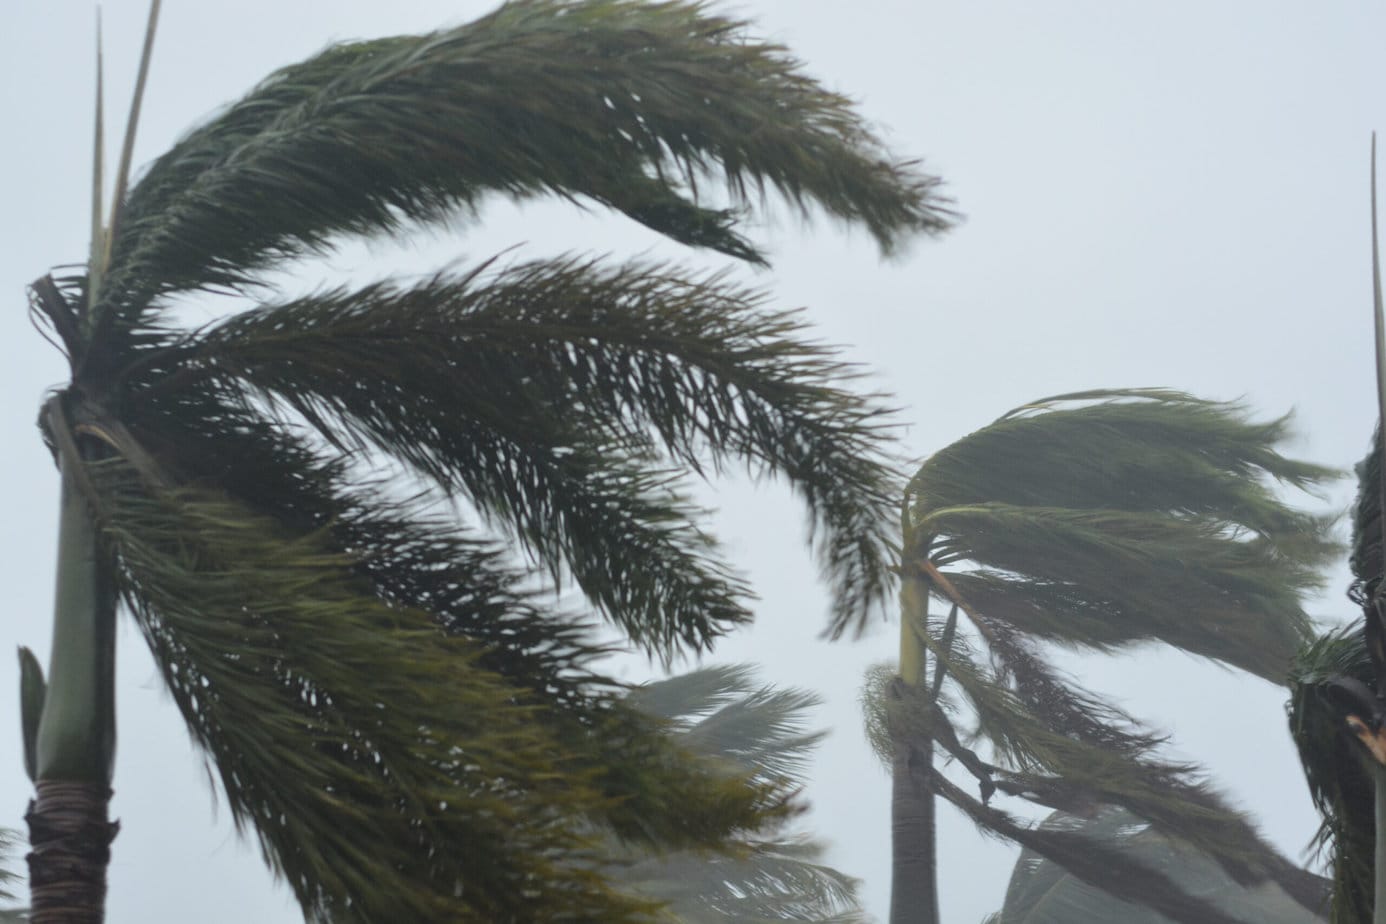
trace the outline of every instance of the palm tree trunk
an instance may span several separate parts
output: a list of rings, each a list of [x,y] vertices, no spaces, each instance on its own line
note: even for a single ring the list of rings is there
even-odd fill
[[[930,741],[909,740],[902,734],[896,734],[892,774],[892,882],[890,924],[939,924],[935,811],[934,794],[923,785],[916,768],[926,769],[932,765],[933,747]],[[907,573],[901,582],[900,679],[914,692],[924,687],[926,652],[916,633],[927,628],[928,586],[922,575]]]
[[[100,924],[103,918],[110,845],[118,827],[107,819],[115,739],[114,700],[115,594],[110,565],[100,546],[91,515],[76,483],[77,472],[60,450],[64,470],[61,506],[54,631],[48,682],[33,748],[37,795],[26,816],[30,832],[31,921],[35,924]]]
[[[30,921],[34,924],[100,924],[103,920],[110,847],[118,825],[108,821],[107,811],[111,792],[104,784],[41,780],[36,783],[37,796],[25,817],[29,827],[32,849],[28,857],[31,897]]]
[[[892,770],[892,878],[890,924],[937,924],[939,917],[937,887],[935,804],[933,794],[919,784],[913,772],[914,767],[928,765],[932,760],[932,744],[922,748],[901,742],[897,748]]]

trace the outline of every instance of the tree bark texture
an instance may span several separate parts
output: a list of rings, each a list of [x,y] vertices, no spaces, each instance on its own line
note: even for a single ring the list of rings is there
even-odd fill
[[[119,825],[107,819],[111,790],[103,784],[41,780],[36,785],[37,798],[30,803],[26,818],[29,827],[31,851],[28,855],[31,903],[30,918],[32,924],[99,924],[103,921],[106,890],[106,872],[110,857],[110,847]]]

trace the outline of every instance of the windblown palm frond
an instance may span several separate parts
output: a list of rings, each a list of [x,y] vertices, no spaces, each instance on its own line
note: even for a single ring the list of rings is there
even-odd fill
[[[823,924],[860,924],[865,920],[855,900],[856,880],[820,863],[824,848],[818,842],[781,833],[778,822],[714,851],[655,854],[616,847],[612,877],[641,895],[667,903],[661,911],[667,920],[687,924],[767,924],[784,921],[808,921]],[[632,689],[626,701],[637,709],[666,721],[677,743],[726,767],[735,777],[747,774],[766,781],[777,780],[795,790],[801,786],[804,762],[823,735],[803,731],[803,713],[817,703],[815,696],[799,691],[757,687],[747,666],[726,666],[698,670]]]
[[[1165,837],[1136,816],[1118,809],[1106,809],[1087,819],[1054,812],[1037,829],[1071,832],[1096,842],[1106,853],[1135,856],[1147,868],[1159,870],[1177,883],[1184,892],[1199,896],[1226,912],[1231,919],[1251,924],[1308,924],[1325,919],[1308,910],[1271,885],[1248,887],[1236,883],[1213,861]],[[1108,924],[1116,920],[1131,924],[1171,924],[1171,919],[1153,910],[1148,904],[1135,904],[1114,899],[1110,894],[1073,876],[1058,864],[1027,848],[1022,852],[1011,877],[1003,910],[987,919],[986,924]]]
[[[18,832],[0,828],[0,902],[11,906],[18,898],[11,890],[21,880],[21,876],[13,871],[9,866],[13,850],[22,842]],[[23,907],[2,907],[0,911],[0,924],[17,924],[29,919]]]
[[[1240,886],[1273,881],[1307,909],[1319,909],[1324,883],[1281,856],[1203,781],[1197,767],[1160,756],[1163,738],[1052,667],[1041,646],[1044,641],[1103,651],[1155,640],[1284,683],[1295,651],[1310,633],[1301,598],[1320,584],[1319,569],[1335,552],[1327,519],[1292,510],[1275,495],[1272,481],[1308,490],[1334,473],[1284,456],[1277,449],[1287,434],[1287,420],[1251,421],[1243,408],[1162,390],[1115,390],[1061,396],[1021,407],[927,459],[908,486],[903,572],[968,620],[971,631],[951,633],[935,614],[906,612],[907,629],[939,666],[962,710],[946,710],[925,690],[877,677],[867,712],[884,759],[912,740],[941,748],[978,780],[980,803],[930,769],[918,772],[917,785],[942,795],[987,829],[1012,838],[1120,898],[1140,903],[1157,896],[1159,912],[1177,921],[1226,920],[1207,902],[1178,888],[1135,856],[1120,875],[1105,867],[1107,854],[1087,841],[1037,832],[987,804],[994,791],[1079,815],[1119,805],[1180,846],[1208,856]],[[973,750],[978,739],[989,746],[989,756]]]
[[[254,828],[270,864],[289,881],[311,922],[637,920],[653,909],[595,873],[593,824],[652,850],[706,849],[759,832],[794,810],[787,778],[690,756],[591,664],[603,648],[552,594],[571,577],[593,610],[659,658],[702,646],[750,617],[748,587],[723,560],[685,493],[685,478],[736,466],[783,477],[805,501],[832,598],[831,630],[857,626],[889,593],[894,478],[885,403],[850,390],[856,372],[808,337],[799,315],[766,310],[763,297],[721,277],[571,258],[478,268],[409,285],[388,282],[285,300],[268,289],[267,272],[354,234],[392,234],[473,214],[491,192],[521,198],[544,194],[607,205],[678,241],[762,262],[736,228],[768,192],[866,228],[886,251],[952,220],[933,177],[889,155],[845,100],[811,80],[782,48],[750,40],[743,25],[690,2],[519,0],[456,30],[339,46],[277,73],[159,157],[115,205],[84,275],[36,282],[32,301],[69,353],[73,380],[45,404],[43,433],[103,543],[101,555],[73,546],[98,599],[119,593],[141,628],[184,718],[213,765],[238,823]],[[174,327],[170,297],[197,291],[239,291],[262,306],[194,331]],[[402,466],[407,478],[394,485],[378,473]]]
[[[589,199],[625,213],[676,240],[760,262],[764,256],[734,230],[754,196],[772,190],[806,210],[812,205],[868,230],[887,251],[913,231],[941,232],[953,219],[931,178],[889,155],[843,96],[826,91],[781,47],[747,40],[744,23],[710,14],[701,3],[620,0],[517,0],[474,22],[448,31],[335,46],[303,63],[283,69],[154,162],[132,189],[113,232],[110,269],[93,307],[104,355],[119,331],[143,328],[159,313],[160,297],[179,290],[253,287],[259,273],[287,257],[331,246],[337,235],[397,233],[412,223],[450,220],[476,209],[488,192],[523,198],[543,194]],[[733,209],[701,205],[707,184],[730,191]]]

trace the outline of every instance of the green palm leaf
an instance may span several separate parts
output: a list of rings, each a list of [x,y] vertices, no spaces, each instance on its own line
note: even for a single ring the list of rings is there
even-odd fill
[[[157,296],[180,289],[242,287],[253,282],[256,272],[287,256],[329,246],[333,235],[400,231],[406,223],[440,221],[477,208],[485,194],[583,196],[619,210],[676,240],[759,261],[759,251],[734,232],[738,211],[700,205],[702,188],[718,174],[736,203],[771,188],[805,210],[811,203],[844,220],[864,225],[886,250],[897,245],[903,232],[943,230],[952,218],[935,196],[936,181],[889,157],[847,102],[806,77],[783,48],[744,40],[744,23],[709,14],[700,4],[673,2],[519,0],[457,30],[338,46],[277,74],[154,163],[132,189],[112,246],[112,267],[95,315],[115,329],[138,324]]]
[[[12,852],[22,841],[18,832],[0,828],[0,901],[11,906],[17,900],[17,896],[10,890],[21,881],[22,877],[8,868]],[[27,910],[21,907],[13,906],[0,909],[0,924],[21,924],[29,919]]]
[[[613,845],[613,877],[637,893],[666,903],[662,911],[666,919],[691,924],[769,924],[781,921],[810,921],[822,924],[861,924],[864,920],[855,899],[856,880],[822,864],[823,844],[782,833],[772,824],[716,851],[653,854]],[[757,687],[747,666],[704,668],[632,689],[626,701],[639,710],[662,719],[681,746],[712,759],[735,775],[748,773],[765,781],[778,780],[796,790],[802,785],[803,764],[823,735],[803,731],[803,713],[817,703],[816,697],[801,691]]]
[[[1331,521],[1288,509],[1271,493],[1266,478],[1306,488],[1331,475],[1330,470],[1287,459],[1273,448],[1287,435],[1287,420],[1255,423],[1240,408],[1169,392],[1126,390],[1063,396],[1021,408],[927,460],[911,484],[914,528],[940,565],[966,561],[973,566],[955,582],[976,607],[1033,635],[1106,650],[1150,638],[1283,682],[1293,653],[1309,631],[1300,598],[1322,584],[1318,569],[1337,549],[1326,533]]]
[[[1072,831],[1100,843],[1105,852],[1137,856],[1147,867],[1163,871],[1186,892],[1204,897],[1239,921],[1273,924],[1306,924],[1321,919],[1275,888],[1246,888],[1233,881],[1212,861],[1164,837],[1134,815],[1118,810],[1106,810],[1089,819],[1054,813],[1040,825],[1041,829]],[[1073,876],[1059,865],[1028,849],[1023,850],[1011,877],[1003,910],[989,918],[986,924],[1102,924],[1118,920],[1135,924],[1170,924],[1170,919],[1144,905],[1121,901]]]
[[[395,455],[510,528],[553,570],[565,564],[597,604],[633,635],[666,653],[675,641],[698,646],[748,617],[744,589],[711,557],[707,536],[686,526],[693,518],[669,476],[673,466],[724,468],[731,460],[791,479],[814,514],[825,565],[835,582],[834,628],[860,623],[888,581],[883,559],[871,553],[889,543],[886,521],[861,503],[864,496],[884,508],[896,482],[872,450],[884,422],[879,408],[837,386],[853,372],[824,347],[798,338],[803,324],[796,314],[763,311],[761,296],[717,279],[689,279],[636,264],[607,270],[579,260],[517,265],[486,278],[479,273],[402,290],[382,286],[315,297],[244,313],[148,355],[131,373],[130,384],[146,403],[167,390],[203,383],[284,403],[345,449],[377,448]],[[653,435],[668,458],[654,455]]]

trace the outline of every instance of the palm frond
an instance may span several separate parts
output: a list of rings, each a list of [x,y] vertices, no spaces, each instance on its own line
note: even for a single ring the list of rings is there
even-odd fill
[[[1321,582],[1320,573],[1303,560],[1286,559],[1268,540],[1231,538],[1216,524],[1159,515],[985,504],[937,511],[927,523],[942,533],[935,546],[938,555],[982,565],[982,570],[959,573],[955,583],[973,606],[1028,633],[1087,647],[1114,649],[1138,641],[1155,640],[1246,670],[1275,683],[1283,683],[1294,652],[1310,633],[1310,620],[1303,610],[1302,597]]]
[[[926,785],[964,813],[986,833],[998,834],[1018,843],[1024,848],[1054,861],[1080,879],[1130,903],[1152,908],[1177,924],[1239,924],[1238,919],[1203,897],[1191,894],[1165,872],[1126,852],[1112,851],[1109,845],[1080,832],[1029,825],[1001,810],[968,796],[933,767],[920,767],[920,773],[929,776]]]
[[[637,893],[665,903],[661,919],[692,924],[767,924],[784,921],[810,921],[822,924],[861,924],[864,920],[855,897],[857,881],[821,863],[824,845],[803,837],[791,837],[769,826],[714,851],[655,853],[613,845],[609,861],[612,877]],[[632,689],[625,699],[631,706],[663,719],[677,743],[734,773],[780,782],[794,790],[802,785],[803,762],[823,734],[805,731],[802,714],[817,703],[817,698],[807,692],[757,686],[750,667],[734,665],[700,669]]]
[[[904,561],[937,596],[966,613],[973,627],[966,640],[942,639],[933,621],[921,638],[971,713],[971,728],[960,724],[921,694],[899,708],[928,716],[921,731],[978,779],[984,804],[994,791],[1081,815],[1118,805],[1173,842],[1207,857],[1240,886],[1274,883],[1304,909],[1317,910],[1324,898],[1321,882],[1279,854],[1203,780],[1199,767],[1162,757],[1162,737],[1054,670],[1039,644],[1048,640],[1107,651],[1141,640],[1158,640],[1284,684],[1294,652],[1311,632],[1302,597],[1322,582],[1319,571],[1336,549],[1327,519],[1290,508],[1271,488],[1275,481],[1308,491],[1335,473],[1285,457],[1278,448],[1288,434],[1286,418],[1257,423],[1241,405],[1204,401],[1173,391],[1095,390],[1050,398],[1017,409],[928,459],[909,484]],[[989,805],[967,806],[950,797],[983,826],[1032,848],[1103,888],[1095,851],[1070,837],[1039,836]],[[1147,877],[1134,867],[1113,870],[1112,894],[1130,898],[1178,886]],[[889,726],[893,740],[915,733],[908,721]],[[978,741],[990,746],[990,759],[971,749]]]
[[[1056,812],[1040,824],[1041,829],[1079,832],[1113,853],[1127,854],[1175,880],[1184,892],[1202,897],[1236,919],[1251,924],[1304,924],[1323,919],[1275,889],[1249,889],[1236,883],[1207,858],[1159,835],[1154,828],[1127,812],[1108,809],[1086,819]],[[1170,919],[1143,903],[1137,904],[1116,899],[1109,893],[1082,880],[1036,852],[1026,848],[1017,861],[1007,891],[1004,909],[990,920],[995,924],[1104,924],[1118,920],[1132,924],[1170,924]]]
[[[400,37],[333,47],[307,62],[282,70],[154,163],[131,191],[113,247],[111,275],[98,311],[106,325],[120,330],[138,324],[159,295],[186,288],[245,288],[262,269],[285,257],[326,248],[336,235],[398,231],[407,223],[444,220],[475,209],[484,194],[583,196],[621,211],[677,240],[758,261],[761,253],[734,231],[740,212],[701,205],[700,186],[717,175],[740,206],[771,189],[805,210],[814,203],[839,219],[866,227],[887,251],[913,232],[943,230],[953,217],[937,194],[937,180],[890,156],[846,100],[810,79],[785,49],[747,39],[745,23],[710,14],[701,3],[618,0],[517,0],[466,26],[429,35]]]
[[[341,538],[322,531],[294,534],[223,495],[192,488],[156,492],[123,464],[95,465],[101,523],[119,559],[124,590],[191,730],[213,760],[238,822],[253,822],[270,863],[290,881],[311,920],[362,921],[406,917],[547,920],[574,914],[605,920],[638,920],[650,907],[612,891],[603,878],[577,862],[592,849],[582,827],[590,819],[604,820],[626,835],[674,845],[712,844],[736,830],[753,829],[784,810],[784,793],[684,761],[647,725],[599,694],[561,708],[499,672],[506,658],[458,632],[444,632],[436,616],[410,599],[390,600],[388,581],[370,579],[371,571],[419,575],[428,556],[410,548],[417,535],[391,545],[377,522],[373,544],[356,556],[341,551]],[[450,560],[451,571],[439,585],[473,598],[498,580],[483,573],[487,557]],[[685,814],[679,803],[700,805],[701,817]],[[478,606],[507,607],[505,597]]]
[[[21,838],[18,832],[4,828],[0,828],[0,901],[13,902],[18,897],[9,889],[21,880],[22,876],[10,869],[9,864],[12,858],[12,853],[21,842]],[[0,914],[15,913],[7,911]]]
[[[747,618],[744,586],[718,562],[669,476],[670,469],[741,462],[760,473],[783,475],[805,500],[813,517],[821,560],[834,588],[833,631],[862,623],[890,587],[888,513],[898,483],[878,450],[888,419],[880,403],[841,388],[853,373],[829,347],[804,340],[799,315],[759,310],[760,296],[715,278],[690,279],[637,264],[606,269],[582,260],[512,266],[490,278],[477,273],[404,289],[382,286],[309,298],[248,312],[150,354],[132,370],[130,383],[145,399],[203,381],[287,404],[345,450],[377,448],[402,459],[512,529],[549,568],[567,567],[591,599],[633,636],[666,655],[675,643],[698,647]],[[652,435],[664,453],[653,457]]]
[[[1279,481],[1307,490],[1334,475],[1331,470],[1286,458],[1276,448],[1288,435],[1286,418],[1256,423],[1240,405],[1205,401],[1160,389],[1088,392],[1026,405],[933,456],[910,483],[916,529],[937,564],[968,567],[949,576],[976,609],[1033,635],[1104,649],[1153,638],[1282,683],[1294,652],[1310,634],[1301,599],[1321,584],[1320,569],[1339,548],[1330,536],[1331,519],[1294,510],[1278,498],[1266,482]]]

